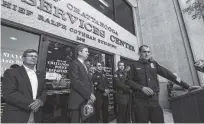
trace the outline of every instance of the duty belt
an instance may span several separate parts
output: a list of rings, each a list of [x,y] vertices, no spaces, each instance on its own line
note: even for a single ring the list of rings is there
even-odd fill
[[[129,91],[119,90],[117,90],[117,93],[120,94],[129,94]]]
[[[136,90],[134,91],[133,92],[133,96],[138,97],[154,97],[159,95],[159,93],[158,92],[154,92],[154,94],[150,96],[145,95],[142,91]]]

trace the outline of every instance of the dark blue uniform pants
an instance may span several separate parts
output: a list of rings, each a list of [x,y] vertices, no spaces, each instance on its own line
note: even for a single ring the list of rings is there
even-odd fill
[[[91,123],[92,119],[92,116],[91,118],[86,120],[83,122],[81,122],[81,121],[80,117],[81,119],[80,114],[80,110],[69,110],[70,122],[71,123]]]
[[[127,109],[127,104],[118,104],[118,109],[117,118],[117,122],[120,123],[126,123],[127,121],[127,111],[128,107]]]
[[[135,117],[135,122],[138,123],[149,123],[149,121],[152,123],[164,123],[164,120],[163,111],[161,107],[158,102],[158,100],[144,99],[134,98],[133,103],[133,109]]]
[[[102,96],[101,98],[97,97],[99,98],[96,98],[96,113],[95,114],[96,118],[96,122],[97,124],[100,120],[100,123],[108,123],[108,107],[109,103],[108,96]],[[103,120],[101,121],[100,119],[101,115],[101,111],[102,113]]]

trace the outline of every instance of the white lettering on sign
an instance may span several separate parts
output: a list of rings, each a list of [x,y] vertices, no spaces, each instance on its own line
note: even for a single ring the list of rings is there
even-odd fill
[[[2,0],[1,7],[2,5],[2,18],[8,20],[39,30],[49,33],[71,40],[78,42],[82,42],[87,45],[96,47],[102,50],[107,51],[133,59],[137,59],[138,57],[136,53],[138,50],[138,45],[137,38],[129,32],[110,19],[94,8],[82,0],[57,0],[59,1],[51,0]]]

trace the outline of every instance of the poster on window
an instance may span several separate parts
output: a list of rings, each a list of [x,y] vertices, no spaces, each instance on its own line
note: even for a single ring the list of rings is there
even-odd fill
[[[19,51],[7,49],[1,49],[1,76],[3,76],[4,71],[7,69],[11,68],[12,65],[16,64],[20,66],[22,65],[22,55],[23,51]]]
[[[69,47],[69,46],[52,41],[49,41],[48,52],[47,50],[46,67],[46,81],[48,90],[52,93],[62,94],[68,92],[69,92],[70,83],[69,68],[70,65],[73,59],[73,48]]]

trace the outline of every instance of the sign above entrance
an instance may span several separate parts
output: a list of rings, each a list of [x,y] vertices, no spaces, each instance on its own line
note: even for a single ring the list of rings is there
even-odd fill
[[[1,2],[2,10],[2,18],[8,20],[16,22],[26,26],[47,32],[51,34],[75,41],[113,53],[124,56],[134,59],[136,57],[136,53],[138,49],[138,45],[137,38],[129,32],[110,19],[94,8],[82,0],[4,0]]]

